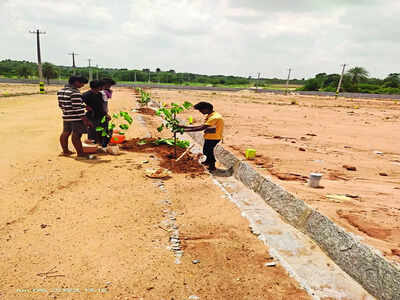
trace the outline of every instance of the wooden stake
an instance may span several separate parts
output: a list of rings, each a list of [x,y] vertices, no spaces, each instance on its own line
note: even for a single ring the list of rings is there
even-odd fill
[[[194,144],[192,145],[186,149],[184,153],[177,158],[176,161],[177,162],[187,153],[188,153],[190,149],[194,146]]]

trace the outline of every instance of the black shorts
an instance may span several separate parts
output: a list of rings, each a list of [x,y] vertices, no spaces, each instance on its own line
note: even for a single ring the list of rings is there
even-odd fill
[[[63,131],[66,132],[72,132],[78,134],[82,134],[87,132],[87,130],[83,122],[84,121],[64,121],[63,124]]]

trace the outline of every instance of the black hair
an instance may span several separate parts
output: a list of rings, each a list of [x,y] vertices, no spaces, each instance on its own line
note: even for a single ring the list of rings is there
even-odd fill
[[[194,105],[194,109],[198,110],[207,109],[205,110],[213,111],[213,105],[211,103],[205,102],[200,102]]]
[[[96,89],[100,88],[104,86],[104,81],[100,80],[94,80],[90,82],[90,88],[95,89]]]
[[[102,81],[104,81],[105,84],[109,84],[111,86],[116,84],[116,83],[113,79],[109,78],[103,78]]]
[[[85,77],[81,76],[71,76],[69,79],[69,84],[72,84],[77,81],[81,83],[86,84],[88,83],[88,81]]]

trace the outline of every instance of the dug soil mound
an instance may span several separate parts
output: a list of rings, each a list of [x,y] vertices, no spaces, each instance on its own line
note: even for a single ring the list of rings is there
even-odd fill
[[[138,112],[145,115],[151,115],[151,116],[155,115],[155,111],[152,109],[146,107],[142,107],[142,108],[137,109]]]
[[[145,139],[135,138],[125,142],[125,143],[121,145],[121,149],[132,152],[136,152],[153,153],[160,159],[160,166],[169,170],[174,173],[182,173],[201,174],[205,173],[204,167],[198,162],[198,158],[194,156],[190,153],[185,154],[179,161],[176,161],[174,151],[174,147],[165,144],[159,145],[154,144],[155,138],[147,138]],[[180,157],[180,155],[186,150],[181,148],[177,147],[176,152],[176,157]]]

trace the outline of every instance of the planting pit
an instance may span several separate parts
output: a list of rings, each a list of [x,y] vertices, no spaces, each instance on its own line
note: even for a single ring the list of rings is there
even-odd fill
[[[148,115],[152,116],[155,115],[155,111],[152,109],[146,107],[142,107],[142,108],[137,109],[137,112],[141,114]]]
[[[160,167],[167,169],[174,173],[189,173],[194,176],[198,175],[205,174],[205,170],[203,166],[199,163],[197,157],[190,153],[185,154],[179,161],[176,161],[174,154],[174,147],[165,144],[157,145],[153,143],[158,139],[154,138],[134,138],[127,141],[121,145],[121,149],[132,152],[150,153],[154,153],[160,160]],[[186,150],[181,148],[177,147],[176,151],[178,157],[183,154],[183,152]],[[146,142],[146,144],[141,145],[140,142]]]

